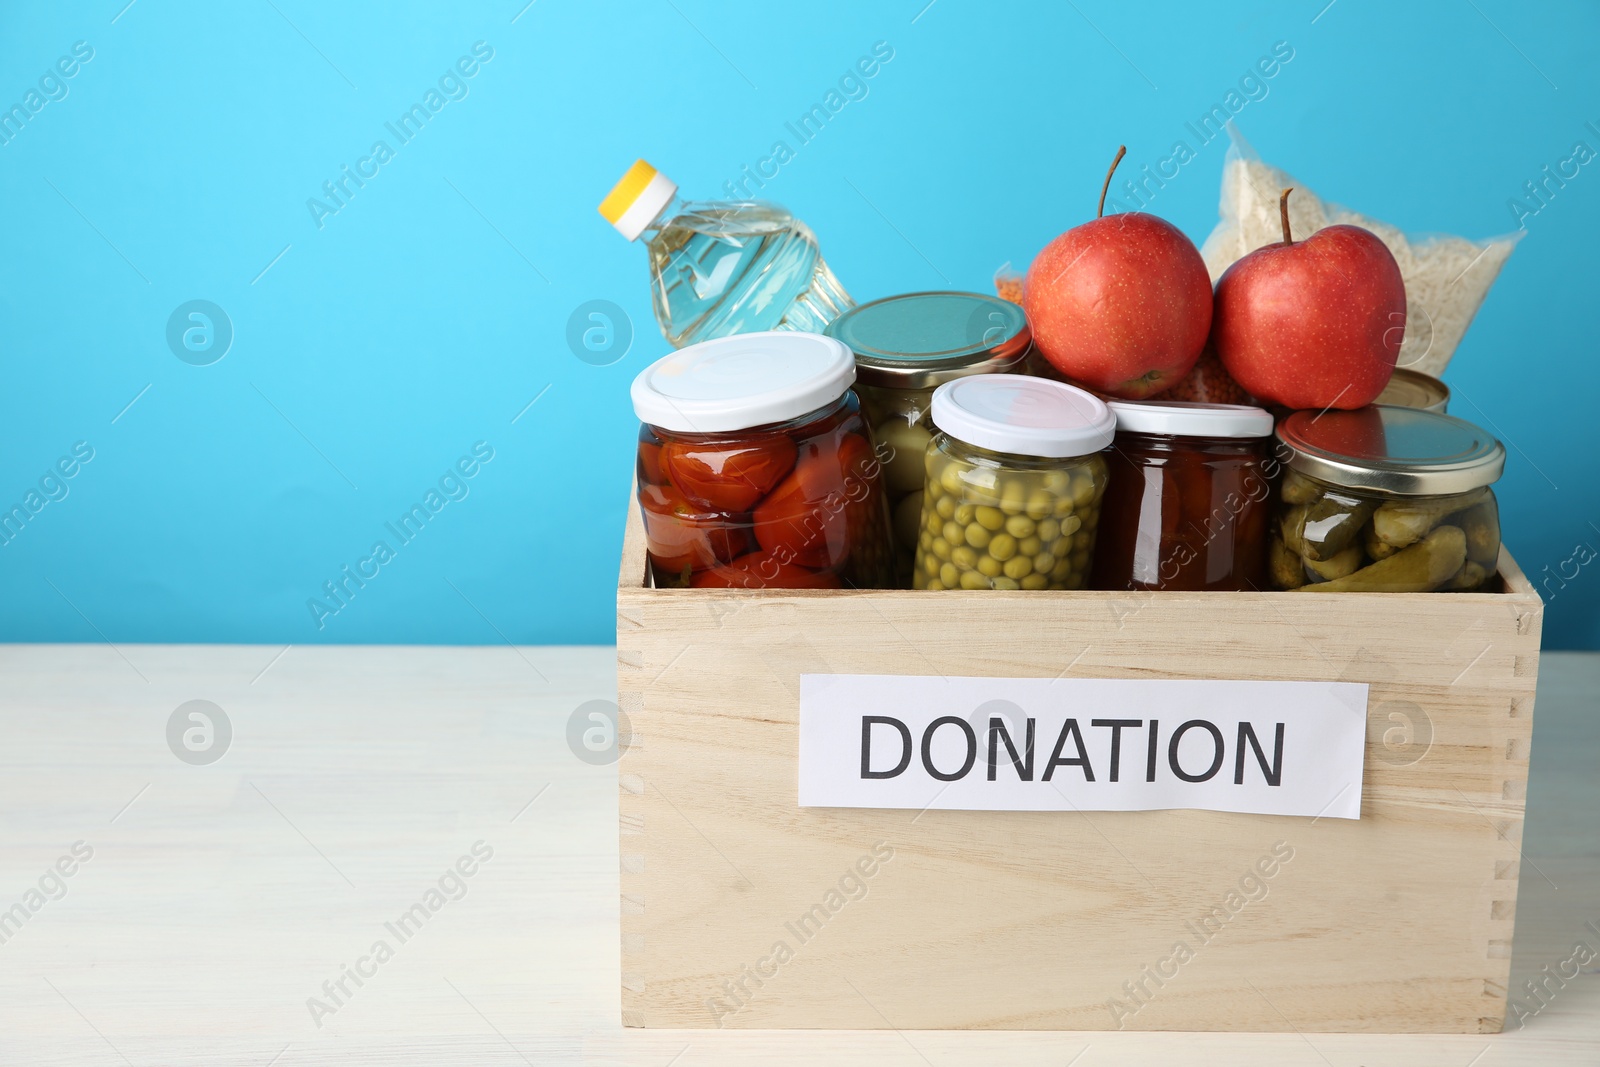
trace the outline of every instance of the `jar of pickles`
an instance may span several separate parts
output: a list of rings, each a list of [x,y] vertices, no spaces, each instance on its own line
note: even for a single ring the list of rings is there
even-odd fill
[[[849,345],[856,357],[858,391],[884,459],[886,491],[893,519],[899,584],[908,585],[920,528],[925,451],[935,429],[929,417],[932,392],[942,384],[970,375],[1018,370],[1031,347],[1031,335],[1021,308],[1009,301],[973,292],[921,292],[884,298],[850,309],[828,324],[825,332]]]
[[[1117,420],[1117,437],[1106,455],[1110,478],[1103,504],[1103,536],[1094,557],[1093,588],[1123,590],[1257,590],[1265,585],[1266,538],[1273,472],[1270,448],[1274,418],[1262,408],[1225,404],[1173,402],[1113,401],[1108,404]]]
[[[856,369],[850,349],[832,338],[800,332],[761,332],[726,337],[688,346],[648,366],[632,383],[632,400],[641,424],[637,462],[637,488],[654,582],[658,586],[766,588],[882,588],[891,582],[890,542],[881,466],[852,386]]]
[[[1270,540],[1269,567],[1273,584],[1283,590],[1358,592],[1484,591],[1496,573],[1500,543],[1497,503],[1491,487],[1503,471],[1504,447],[1490,434],[1461,419],[1424,410],[1372,404],[1354,411],[1295,412],[1276,431],[1288,459]]]
[[[1113,440],[1114,418],[1104,402],[1076,387],[1019,374],[962,378],[939,387],[932,397],[931,416],[937,430],[925,453],[925,487],[913,582],[917,589],[1083,589],[1087,586],[1107,474],[1101,451]]]

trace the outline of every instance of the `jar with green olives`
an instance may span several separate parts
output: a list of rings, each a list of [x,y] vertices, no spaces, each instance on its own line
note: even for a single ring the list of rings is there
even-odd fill
[[[1116,421],[1104,402],[1068,384],[1020,375],[963,378],[942,386],[934,393],[930,412],[937,430],[925,453],[925,487],[913,581],[914,589],[1066,590],[1087,588],[1108,472],[1101,453],[1112,441]]]
[[[1505,449],[1491,434],[1459,418],[1418,409],[1371,404],[1353,411],[1295,412],[1276,429],[1287,460],[1269,539],[1269,572],[1276,588],[1313,592],[1470,592],[1488,590],[1497,570],[1500,542],[1498,508],[1491,486],[1504,469]]]
[[[922,292],[893,296],[854,307],[830,322],[825,332],[847,344],[854,351],[857,368],[857,390],[884,463],[884,482],[892,517],[896,547],[896,570],[902,586],[909,584],[921,526],[925,452],[935,430],[930,414],[933,391],[944,383],[968,376],[1020,370],[1031,347],[1031,334],[1021,309],[1011,302],[983,294],[963,292]]]

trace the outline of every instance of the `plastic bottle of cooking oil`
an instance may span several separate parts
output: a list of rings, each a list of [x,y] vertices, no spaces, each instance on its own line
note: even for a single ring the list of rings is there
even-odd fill
[[[826,324],[854,303],[822,259],[813,233],[782,206],[760,201],[685,201],[678,197],[676,184],[639,159],[600,205],[600,213],[629,240],[646,239],[655,315],[666,339],[675,347],[732,334],[768,330],[821,331]]]

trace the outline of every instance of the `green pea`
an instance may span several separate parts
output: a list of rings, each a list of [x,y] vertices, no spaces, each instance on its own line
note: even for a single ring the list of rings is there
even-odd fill
[[[1020,581],[1021,588],[1027,590],[1037,590],[1046,589],[1049,584],[1048,578],[1044,574],[1034,573],[1024,577]]]
[[[977,560],[976,569],[981,573],[992,578],[1002,575],[1002,563],[991,556],[985,555]]]
[[[936,579],[928,581],[925,588],[929,590],[942,590],[946,588],[941,582]]]
[[[1004,562],[1012,558],[1017,550],[1017,543],[1015,538],[1008,534],[1002,533],[994,536],[991,540],[988,547],[988,555],[995,559]]]
[[[1035,556],[1043,551],[1043,544],[1040,538],[1036,536],[1029,536],[1019,541],[1017,550],[1019,554],[1027,556]]]
[[[1006,531],[1016,538],[1025,538],[1035,533],[1036,525],[1034,520],[1024,515],[1017,515],[1007,519],[1005,525]]]
[[[1060,523],[1060,534],[1063,536],[1069,536],[1075,534],[1083,524],[1079,516],[1074,514],[1063,518]]]
[[[997,590],[1004,590],[1013,591],[1019,589],[1019,583],[1015,580],[1002,576],[993,578],[992,587]]]
[[[1006,522],[1006,515],[997,508],[986,506],[978,506],[975,510],[975,518],[983,527],[990,531],[1000,531]]]
[[[940,498],[936,501],[935,508],[936,513],[943,519],[949,519],[953,516],[956,505],[953,499],[949,496],[945,496]]]
[[[964,531],[961,525],[952,520],[944,523],[941,531],[943,538],[953,546],[964,544]]]
[[[956,567],[951,563],[943,563],[940,569],[939,580],[948,588],[953,588],[957,586],[959,579],[959,574]]]
[[[1024,510],[1026,499],[1026,489],[1019,480],[1010,480],[1003,485],[1000,497],[1000,509],[1009,515],[1020,515]]]
[[[1097,497],[1098,486],[1095,479],[1086,472],[1081,472],[1074,477],[1073,494],[1073,502],[1078,507],[1085,507]]]
[[[1007,560],[1004,564],[1003,569],[1005,576],[1019,580],[1031,574],[1033,570],[1032,561],[1027,557],[1018,555]]]
[[[990,579],[975,571],[966,571],[960,575],[960,584],[963,589],[973,590],[991,588]]]
[[[1047,544],[1054,542],[1060,534],[1062,524],[1057,520],[1050,517],[1039,522],[1036,528],[1037,534],[1041,540]]]
[[[1073,572],[1072,561],[1068,558],[1059,560],[1051,569],[1049,576],[1053,583],[1063,583]]]
[[[953,549],[951,555],[951,561],[960,568],[970,570],[975,567],[978,559],[977,552],[973,548],[962,545]]]
[[[938,574],[941,565],[938,557],[930,552],[922,556],[922,566],[924,571],[930,576]]]
[[[936,537],[933,541],[931,549],[935,556],[941,560],[948,560],[951,558],[952,546],[942,537]]]
[[[1026,515],[1035,520],[1043,520],[1052,514],[1055,503],[1055,497],[1043,489],[1036,489],[1029,495],[1025,507]]]
[[[965,527],[964,536],[966,543],[980,549],[986,548],[993,536],[990,531],[979,523],[975,521]]]
[[[949,463],[944,468],[939,477],[939,481],[943,488],[952,494],[960,494],[963,489],[962,469],[953,463]]]
[[[953,517],[954,521],[964,526],[973,522],[975,515],[975,506],[970,504],[961,504],[956,507]]]

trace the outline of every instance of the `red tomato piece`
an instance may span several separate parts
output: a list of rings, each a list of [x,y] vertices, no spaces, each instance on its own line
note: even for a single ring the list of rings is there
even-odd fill
[[[827,567],[839,564],[848,553],[853,531],[863,528],[870,520],[877,475],[877,461],[866,438],[847,432],[832,440],[808,442],[794,469],[753,511],[755,534],[760,546],[780,559],[807,567]]]
[[[692,573],[729,562],[753,549],[748,529],[744,525],[730,522],[725,515],[708,513],[692,504],[672,486],[642,485],[639,494],[648,551],[657,567],[685,579]]]
[[[794,468],[797,451],[794,442],[785,435],[773,434],[732,443],[710,443],[674,440],[665,443],[661,455],[662,470],[676,487],[692,502],[716,510],[739,513],[746,512]]]
[[[667,480],[663,473],[661,460],[662,446],[659,442],[640,440],[637,458],[637,475],[640,482],[653,485],[663,485]]]
[[[841,584],[836,574],[830,571],[814,571],[789,563],[782,562],[771,553],[755,552],[740,557],[723,567],[717,567],[697,573],[690,584],[697,588],[775,588],[838,589]]]

